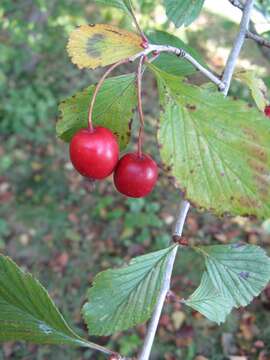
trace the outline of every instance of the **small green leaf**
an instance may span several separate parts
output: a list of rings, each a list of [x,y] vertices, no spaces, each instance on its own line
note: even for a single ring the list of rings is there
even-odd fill
[[[224,296],[218,289],[214,287],[212,282],[207,272],[204,272],[199,287],[195,291],[184,303],[202,314],[210,320],[215,322],[219,324],[225,321],[226,317],[231,311],[233,307],[233,303],[230,298]]]
[[[107,335],[130,328],[145,321],[150,317],[155,305],[162,283],[167,262],[171,253],[177,250],[175,245],[165,249],[134,258],[128,265],[119,269],[110,269],[97,275],[94,281],[93,286],[88,293],[88,301],[83,308],[83,315],[89,329],[89,333],[95,335]]]
[[[153,63],[156,67],[171,74],[178,76],[185,76],[193,74],[197,71],[194,66],[185,60],[177,57],[173,54],[160,54],[159,56]],[[163,45],[170,45],[179,48],[183,49],[193,56],[196,60],[204,66],[207,67],[202,58],[197,52],[197,51],[190,47],[177,37],[173,35],[163,31],[151,31],[146,34],[149,40],[152,44]]]
[[[162,108],[158,138],[160,145],[160,151],[165,170],[174,177],[176,185],[185,193],[186,198],[200,208],[211,211],[218,215],[222,215],[228,213],[234,215],[253,215],[263,219],[270,217],[270,122],[257,109],[251,108],[242,101],[235,101],[222,95],[218,91],[214,92],[204,88],[188,84],[179,78],[162,71],[151,65],[150,67],[154,72],[158,79],[161,106]]]
[[[268,104],[268,91],[266,86],[263,80],[257,75],[256,71],[242,71],[235,74],[235,78],[239,80],[248,86],[251,92],[251,94],[258,108],[259,108],[263,113],[265,108]]]
[[[122,75],[124,76],[113,77],[106,80],[98,93],[93,113],[93,120],[94,124],[104,126],[112,130],[117,137],[122,150],[128,144],[130,136],[130,131],[132,115],[133,110],[136,106],[137,101],[135,85],[135,74]],[[58,106],[61,114],[56,126],[56,130],[58,137],[68,142],[70,141],[75,132],[82,128],[87,127],[88,117],[88,111],[94,89],[94,84],[80,92],[65,100]]]
[[[0,342],[22,340],[40,344],[65,344],[75,346],[83,346],[90,347],[94,349],[99,346],[83,340],[72,331],[42,285],[30,274],[22,271],[10,258],[0,255]]]
[[[223,245],[203,246],[195,248],[204,256],[208,275],[213,285],[225,299],[229,298],[235,307],[245,306],[251,302],[251,300],[261,292],[270,280],[270,259],[262,248],[253,245],[239,244],[233,244],[231,245]]]
[[[164,3],[166,10],[167,17],[174,23],[176,27],[180,27],[182,25],[188,26],[190,24],[198,17],[200,13],[204,3],[204,0],[164,0]]]

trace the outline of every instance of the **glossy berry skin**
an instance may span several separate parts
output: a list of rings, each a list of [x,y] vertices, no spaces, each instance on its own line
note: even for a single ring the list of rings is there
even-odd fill
[[[98,180],[103,179],[110,175],[113,171],[118,161],[119,155],[119,147],[116,138],[110,130],[103,127],[97,126],[91,131],[88,129],[80,129],[73,137],[70,144],[70,159],[75,169],[82,175],[89,178]]]
[[[270,105],[267,105],[264,110],[265,115],[268,117],[270,117]]]
[[[145,197],[151,192],[155,185],[157,180],[158,174],[158,170],[156,162],[148,155],[144,154],[140,157],[137,153],[126,153],[119,161],[115,170],[114,175],[114,183],[117,190],[121,193],[129,197],[136,198]]]

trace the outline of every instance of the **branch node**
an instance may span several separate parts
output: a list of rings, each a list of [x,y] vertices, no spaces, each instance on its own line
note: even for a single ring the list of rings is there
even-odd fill
[[[180,236],[176,234],[175,233],[172,237],[173,241],[178,244],[184,246],[189,246],[189,242],[187,238],[183,236]]]
[[[179,48],[178,51],[177,55],[176,53],[177,57],[182,57],[183,59],[186,55],[185,49],[184,51],[182,48]]]
[[[143,39],[143,40],[140,45],[143,49],[147,49],[149,45],[149,43],[147,39]]]

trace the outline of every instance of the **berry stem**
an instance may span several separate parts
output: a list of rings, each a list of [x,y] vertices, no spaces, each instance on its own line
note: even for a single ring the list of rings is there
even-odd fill
[[[142,155],[142,147],[144,131],[144,116],[142,106],[142,74],[143,74],[142,70],[142,66],[145,60],[145,56],[142,56],[139,61],[137,72],[137,89],[138,107],[138,111],[140,122],[140,126],[138,140],[138,155],[141,159]]]
[[[100,79],[95,88],[91,101],[88,114],[88,130],[91,132],[95,131],[94,130],[92,118],[94,105],[96,100],[97,95],[102,85],[109,74],[117,67],[122,64],[129,62],[129,59],[123,59],[125,60],[121,60],[110,66],[104,74]]]

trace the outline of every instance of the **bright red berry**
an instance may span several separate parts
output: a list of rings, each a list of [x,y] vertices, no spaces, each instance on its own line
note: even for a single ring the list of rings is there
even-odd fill
[[[264,110],[265,115],[268,117],[270,117],[270,105],[267,105]]]
[[[116,138],[110,130],[103,127],[97,126],[92,131],[88,129],[80,129],[73,137],[70,144],[70,159],[75,169],[83,176],[93,179],[104,179],[112,173],[118,161],[119,155],[119,147]]]
[[[158,172],[157,164],[149,155],[143,154],[140,156],[136,153],[128,153],[121,158],[118,163],[114,173],[114,183],[118,191],[123,194],[130,197],[136,198],[145,197],[151,192],[155,185],[157,180]]]

